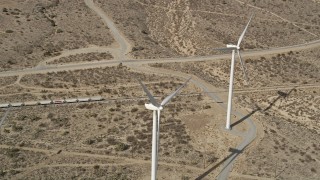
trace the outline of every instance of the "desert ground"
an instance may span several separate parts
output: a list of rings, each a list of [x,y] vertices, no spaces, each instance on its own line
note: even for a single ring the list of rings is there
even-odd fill
[[[160,132],[159,161],[157,179],[230,179],[234,180],[265,179],[318,179],[320,166],[319,144],[320,132],[320,50],[320,2],[315,0],[290,1],[226,0],[222,1],[192,0],[159,1],[149,0],[71,0],[13,0],[2,0],[0,4],[0,67],[0,104],[68,98],[102,96],[104,100],[97,102],[86,102],[0,108],[0,179],[150,179],[151,167],[152,113],[143,106],[149,101],[138,81],[143,81],[159,102],[183,83],[188,77],[192,78],[185,88],[161,112]],[[241,46],[249,80],[247,85],[238,59],[236,59],[232,120],[232,130],[226,130],[225,126],[231,56],[213,49],[236,42],[251,14],[255,14]]]

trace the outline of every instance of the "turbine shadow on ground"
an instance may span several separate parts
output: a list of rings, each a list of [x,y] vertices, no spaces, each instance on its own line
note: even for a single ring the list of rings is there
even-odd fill
[[[254,110],[250,113],[240,119],[232,124],[231,123],[231,128],[232,128],[237,125],[239,124],[250,117],[251,116],[258,111],[262,109],[258,108]]]
[[[271,102],[269,106],[263,110],[264,112],[267,111],[274,106],[274,105],[282,96],[285,100],[293,91],[296,91],[296,87],[295,87],[290,90],[290,91],[286,93],[281,91],[277,91],[277,92],[279,96]]]
[[[205,172],[195,179],[196,180],[200,180],[207,176],[209,174],[218,167],[222,164],[227,160],[232,157],[233,157],[231,161],[230,162],[232,162],[232,160],[236,158],[240,153],[242,153],[245,148],[242,150],[235,149],[233,148],[229,148],[229,152],[232,152],[229,155],[219,162]]]
[[[0,121],[0,129],[2,125],[5,121],[11,108],[8,108],[4,115],[3,116]]]
[[[239,124],[244,121],[250,117],[255,113],[262,110],[263,112],[268,111],[281,97],[286,98],[294,91],[296,91],[296,87],[292,88],[288,93],[280,91],[277,92],[279,96],[271,102],[269,106],[263,110],[258,106],[251,112],[237,121],[232,124],[231,127],[233,127]],[[250,143],[246,145],[242,150],[231,148],[229,150],[231,153],[226,157],[209,169],[198,177],[197,176],[196,180],[200,180],[207,176],[209,174],[216,169],[222,164],[230,158],[231,158],[230,162],[231,162],[248,147],[248,146]],[[228,163],[225,167],[226,167],[230,164]],[[221,173],[223,170],[222,168]]]
[[[281,91],[277,91],[277,92],[279,96],[271,102],[267,108],[263,109],[264,112],[267,111],[274,106],[274,105],[279,99],[283,97],[283,98],[287,98],[293,91],[296,91],[295,86],[294,88],[290,90],[290,91],[286,93]],[[232,128],[241,123],[250,117],[258,111],[262,110],[261,109],[258,105],[255,109],[250,113],[240,119],[232,124],[231,123],[231,128]]]

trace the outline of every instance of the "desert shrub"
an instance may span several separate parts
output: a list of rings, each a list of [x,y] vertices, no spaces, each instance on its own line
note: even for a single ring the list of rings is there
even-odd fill
[[[44,131],[43,129],[37,129],[33,136],[34,138],[38,138]]]
[[[0,170],[0,177],[4,177],[6,174],[6,172],[2,170]]]
[[[26,120],[27,116],[26,115],[22,115],[18,117],[17,120],[22,121]]]
[[[141,148],[148,149],[149,148],[149,144],[145,141],[139,141],[138,147],[139,146]]]
[[[107,138],[107,140],[108,144],[112,145],[116,145],[117,143],[117,141],[112,137],[111,137]]]
[[[182,147],[178,146],[177,148],[176,146],[175,153],[180,153],[182,149]]]
[[[118,145],[117,143],[116,150],[117,151],[124,151],[128,149],[129,149],[129,145],[128,145],[124,143],[119,143]]]
[[[57,33],[62,33],[63,31],[63,30],[59,28],[58,30],[57,28]]]
[[[22,131],[23,129],[23,127],[15,124],[12,126],[12,130],[16,132]]]
[[[182,174],[181,180],[187,180],[192,179],[190,177],[183,175]]]
[[[128,136],[127,138],[127,142],[130,142],[131,143],[136,141],[136,138],[133,136]]]
[[[15,64],[17,63],[13,60],[8,60],[7,63],[11,65]]]
[[[86,144],[90,145],[96,142],[95,141],[94,139],[87,139],[86,142]]]
[[[34,116],[30,117],[30,118],[32,122],[40,120],[41,118],[37,116]]]
[[[146,103],[142,100],[140,100],[139,102],[138,100],[138,105],[144,105]]]
[[[132,50],[133,52],[136,51],[144,50],[144,47],[138,46],[137,47],[133,47]]]
[[[87,104],[86,103],[78,105],[78,108],[83,109],[89,109],[93,108],[94,104]]]
[[[6,155],[11,158],[14,158],[18,156],[20,151],[20,149],[16,148],[11,148],[13,149],[8,149]]]
[[[138,139],[143,140],[147,138],[147,137],[148,136],[143,133],[139,133],[137,136]]]
[[[10,133],[10,130],[8,129],[4,129],[5,134],[6,133]]]
[[[50,120],[56,125],[60,127],[64,126],[68,126],[67,125],[69,121],[69,118],[63,117],[64,118],[61,117],[57,117],[59,118],[54,118]]]
[[[138,108],[133,108],[132,107],[131,112],[137,112],[138,110]]]
[[[7,30],[4,32],[9,33],[13,33],[15,31],[11,30]]]
[[[108,133],[111,134],[118,134],[119,133],[119,129],[117,127],[113,127],[113,128],[108,129]]]
[[[92,113],[90,116],[94,118],[97,118],[98,114],[96,113]]]
[[[53,113],[49,113],[47,116],[48,119],[52,119],[54,116],[54,114]]]
[[[100,128],[105,128],[105,126],[100,124],[97,126]]]
[[[10,170],[10,174],[13,175],[15,175],[21,172],[22,171],[16,170]]]
[[[213,156],[209,157],[207,160],[207,162],[212,163],[216,162],[216,161],[219,159]]]
[[[108,120],[106,117],[102,117],[104,118],[97,118],[97,121],[102,122],[104,122]]]

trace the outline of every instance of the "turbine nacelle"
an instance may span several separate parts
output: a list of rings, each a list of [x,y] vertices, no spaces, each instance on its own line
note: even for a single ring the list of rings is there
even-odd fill
[[[236,45],[231,44],[227,44],[227,48],[231,50],[240,50],[240,47]]]
[[[160,110],[164,109],[163,108],[162,106],[158,107],[150,103],[149,104],[145,104],[146,109],[155,111]]]
[[[145,107],[150,110],[162,110],[165,105],[176,95],[177,95],[182,88],[186,85],[191,78],[188,79],[188,80],[175,91],[169,95],[160,103],[157,102],[153,96],[142,82],[139,79],[139,82],[142,87],[144,91],[147,95],[150,101],[150,103],[149,104],[145,104]]]

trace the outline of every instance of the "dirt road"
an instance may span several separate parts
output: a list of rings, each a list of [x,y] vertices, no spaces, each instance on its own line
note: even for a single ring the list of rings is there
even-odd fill
[[[130,52],[131,50],[131,45],[124,35],[121,34],[121,33],[116,27],[113,22],[101,8],[94,4],[93,0],[84,0],[85,4],[91,9],[99,16],[102,18],[103,22],[107,23],[106,24],[109,28],[115,40],[119,43],[120,47],[120,53],[119,60],[121,61],[125,59],[126,59],[126,54]]]
[[[183,62],[196,61],[219,60],[227,58],[230,58],[230,54],[217,55],[197,57],[170,58],[158,59],[144,59],[140,60],[132,59],[128,59],[127,56],[131,49],[130,43],[116,27],[112,21],[101,8],[94,4],[92,0],[84,0],[87,6],[92,10],[98,14],[107,25],[116,41],[119,44],[118,55],[115,60],[101,61],[97,61],[73,64],[61,65],[46,65],[51,59],[46,60],[37,67],[15,71],[0,72],[0,77],[14,76],[16,75],[20,76],[31,74],[43,73],[70,70],[86,69],[93,68],[111,66],[115,66],[122,62],[123,64],[144,72],[146,69],[141,68],[143,64],[156,63]],[[247,123],[249,128],[248,131],[242,134],[243,140],[236,148],[237,152],[230,154],[222,166],[222,170],[217,179],[227,179],[229,173],[232,169],[232,166],[236,158],[256,137],[256,126],[250,118],[247,118],[245,122]],[[243,52],[242,57],[261,56],[272,54],[285,53],[285,52],[301,50],[320,46],[320,40],[297,45],[267,49]],[[215,93],[209,93],[215,91],[216,88],[195,76],[192,82],[207,93],[214,101],[219,102],[223,101],[223,99]],[[76,50],[64,52],[61,56],[64,57],[75,53],[90,52],[97,49],[83,49],[81,50]],[[81,153],[72,153],[64,152],[63,154],[92,156],[90,155]],[[182,76],[180,72],[174,72],[173,74],[184,78],[189,76],[185,74]],[[234,111],[233,114],[239,117],[245,117],[240,112]],[[210,173],[210,166],[203,174]],[[102,155],[92,155],[94,157],[106,157]],[[109,51],[112,49],[100,49],[103,51]],[[226,109],[225,103],[220,105],[225,109]],[[7,148],[3,145],[0,145],[1,148]],[[125,160],[130,162],[132,161],[127,159]],[[163,165],[163,162],[158,163]],[[236,133],[231,131],[230,133]],[[146,163],[145,161],[140,163]],[[169,166],[171,164],[165,164]],[[193,168],[192,166],[187,168]],[[52,59],[58,58],[56,57]]]
[[[97,61],[78,63],[74,64],[58,65],[45,65],[32,68],[23,69],[23,70],[12,71],[0,72],[0,77],[4,77],[20,75],[35,74],[42,73],[63,71],[70,70],[74,70],[95,68],[119,65],[119,60],[110,60],[106,61]],[[214,60],[222,60],[228,58],[230,58],[231,54],[224,54],[220,55],[205,56],[193,57],[172,58],[154,59],[141,59],[139,60],[135,59],[131,59],[120,61],[125,65],[139,65],[155,63],[185,62],[207,61]],[[320,46],[320,40],[316,40],[318,41],[314,41],[302,44],[291,46],[267,49],[262,50],[248,51],[242,53],[242,57],[262,56],[266,55],[283,53],[291,51],[295,51],[318,47]]]

